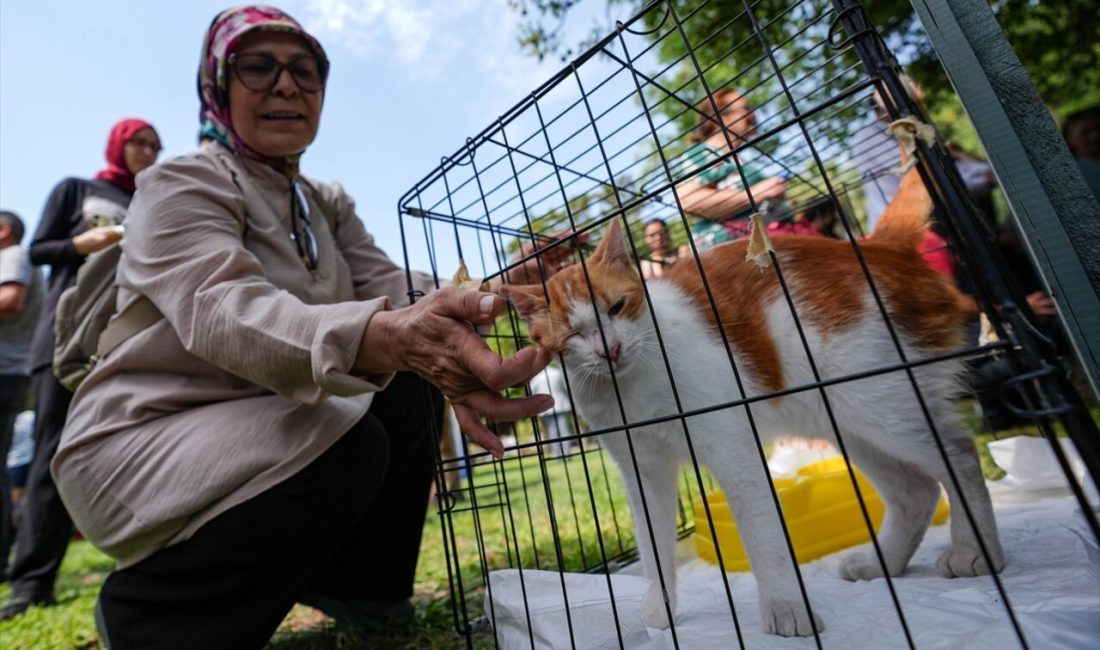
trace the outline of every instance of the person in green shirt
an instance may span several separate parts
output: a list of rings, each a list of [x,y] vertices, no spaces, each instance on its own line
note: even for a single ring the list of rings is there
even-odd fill
[[[702,249],[724,242],[748,236],[754,200],[758,209],[766,201],[774,208],[783,202],[787,187],[786,179],[778,176],[766,177],[743,150],[734,156],[730,153],[739,149],[756,133],[755,115],[745,95],[736,90],[728,88],[714,92],[713,99],[704,99],[697,107],[697,125],[689,138],[693,143],[677,162],[676,177],[689,177],[676,185],[683,211],[696,217],[691,226],[692,236],[697,248]]]

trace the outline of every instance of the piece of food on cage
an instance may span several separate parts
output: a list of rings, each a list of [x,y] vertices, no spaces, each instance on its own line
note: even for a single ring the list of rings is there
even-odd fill
[[[676,263],[662,277],[642,283],[617,218],[612,219],[595,253],[581,266],[568,267],[542,285],[505,285],[501,289],[527,321],[531,340],[561,355],[578,412],[600,436],[600,442],[619,465],[630,500],[643,570],[652,583],[643,607],[647,626],[665,628],[676,613],[675,562],[678,469],[699,458],[727,496],[759,587],[760,614],[766,632],[785,636],[810,635],[824,626],[803,596],[759,447],[778,435],[793,434],[835,440],[839,432],[852,460],[875,487],[887,510],[878,538],[882,557],[854,552],[840,563],[840,576],[855,581],[902,574],[927,530],[944,487],[953,506],[965,499],[973,522],[954,516],[950,545],[936,563],[946,578],[999,572],[1005,562],[973,439],[960,425],[952,400],[959,387],[960,361],[950,360],[883,372],[903,359],[914,362],[960,349],[964,320],[953,284],[927,264],[918,251],[933,204],[915,168],[907,173],[872,236],[859,244],[865,269],[850,243],[818,237],[786,236],[751,257],[774,254],[774,265],[761,267],[745,259],[750,241],[728,242]],[[944,464],[940,444],[950,461],[957,484]]]

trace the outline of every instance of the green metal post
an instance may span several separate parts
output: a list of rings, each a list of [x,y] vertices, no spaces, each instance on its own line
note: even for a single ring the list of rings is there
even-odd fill
[[[981,140],[1014,217],[1040,273],[1048,287],[1066,331],[1086,371],[1094,394],[1100,399],[1100,206],[1088,189],[1049,112],[997,22],[986,0],[911,0],[914,7]]]

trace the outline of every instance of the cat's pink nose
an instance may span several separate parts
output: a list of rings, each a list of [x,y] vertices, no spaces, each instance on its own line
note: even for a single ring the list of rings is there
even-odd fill
[[[617,363],[619,359],[621,350],[621,346],[618,342],[612,344],[608,353],[606,354],[600,354],[601,357],[609,358],[613,363]]]

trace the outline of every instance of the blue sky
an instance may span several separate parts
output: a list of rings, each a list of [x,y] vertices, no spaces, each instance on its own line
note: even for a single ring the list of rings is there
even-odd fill
[[[298,18],[324,45],[333,65],[318,137],[303,159],[302,171],[315,178],[340,181],[356,200],[359,213],[384,249],[402,264],[396,205],[398,198],[436,165],[556,71],[560,62],[541,63],[521,53],[516,43],[518,18],[502,0],[290,0],[275,4]],[[21,214],[33,234],[50,189],[65,176],[89,177],[102,167],[106,136],[111,125],[121,117],[138,116],[155,123],[165,148],[161,159],[193,150],[198,124],[195,76],[202,36],[213,16],[233,2],[137,0],[6,0],[0,4],[0,206]],[[604,2],[590,0],[572,23],[577,30],[587,29],[593,11],[603,11]],[[424,268],[423,260],[413,259],[413,266]]]

